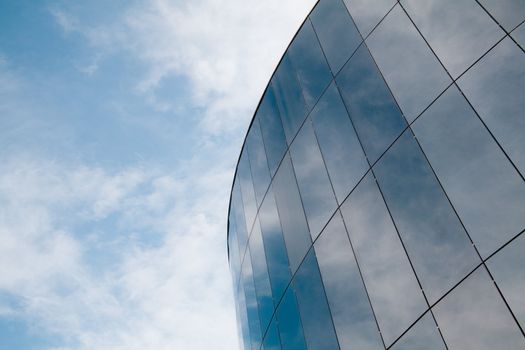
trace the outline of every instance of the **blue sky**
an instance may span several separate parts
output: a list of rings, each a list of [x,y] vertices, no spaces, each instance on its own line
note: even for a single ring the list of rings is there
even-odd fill
[[[244,134],[261,94],[284,49],[314,2],[310,0],[268,1],[236,0],[66,1],[0,0],[0,349],[237,349],[235,316],[226,253],[226,214],[233,172]]]

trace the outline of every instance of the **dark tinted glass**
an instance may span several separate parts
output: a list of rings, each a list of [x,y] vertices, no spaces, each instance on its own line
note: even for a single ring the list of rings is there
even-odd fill
[[[513,318],[486,271],[483,267],[480,267],[437,305],[434,309],[435,316],[449,349],[477,349],[481,350],[506,349],[523,349],[525,345],[525,340]]]
[[[525,19],[525,6],[523,0],[478,0],[491,14],[507,31],[511,31]]]
[[[336,213],[315,244],[315,250],[334,324],[341,349],[356,349],[367,350],[384,349],[383,344],[375,320],[350,244],[340,213]]]
[[[275,74],[272,82],[277,104],[278,105],[283,126],[288,143],[290,144],[305,118],[307,111],[301,87],[299,83],[298,76],[293,66],[288,53],[286,53],[283,57],[281,62]]]
[[[339,349],[338,344],[324,290],[315,255],[313,248],[309,252],[295,275],[293,283],[296,293],[306,340],[309,350]]]
[[[451,87],[415,123],[414,130],[421,144],[464,224],[482,255],[486,257],[525,227],[525,184],[459,91],[455,87]]]
[[[340,204],[364,174],[368,168],[368,164],[356,134],[336,86],[332,83],[320,100],[312,112],[312,121],[319,144],[337,198]]]
[[[430,302],[434,302],[477,265],[480,261],[468,238],[466,233],[414,138],[411,132],[407,130],[380,160],[374,168],[377,179],[400,235],[404,243],[423,288]]]
[[[270,175],[265,151],[258,119],[255,119],[252,125],[246,142],[248,151],[256,199],[259,206],[262,202],[263,197],[270,183]]]
[[[395,0],[344,0],[344,1],[363,37],[366,37],[379,22],[383,18],[396,2]]]
[[[286,139],[273,89],[271,83],[267,88],[267,89],[256,116],[259,120],[267,156],[268,163],[271,175],[273,176],[287,148]]]
[[[309,109],[315,104],[328,84],[333,78],[310,21],[306,20],[291,45],[288,52],[299,77],[306,103]]]
[[[309,226],[312,239],[315,239],[337,207],[337,205],[327,172],[311,124],[310,120],[307,120],[301,129],[290,149],[290,152],[301,196]]]
[[[372,164],[386,149],[405,128],[406,122],[401,113],[373,60],[366,46],[361,46],[345,66],[336,79],[351,118],[355,126],[369,160]]]
[[[268,329],[263,343],[264,347],[264,350],[281,350],[281,344],[279,336],[279,332],[276,319],[273,319]]]
[[[423,318],[422,318],[400,339],[399,339],[391,349],[394,350],[419,350],[423,349],[428,350],[445,350],[446,348],[440,335],[437,327],[429,311]]]
[[[255,219],[257,208],[254,189],[253,184],[248,156],[246,148],[242,151],[242,155],[238,165],[237,173],[237,177],[239,181],[240,186],[242,195],[242,201],[244,209],[244,213],[246,218],[246,224],[248,235],[251,231],[251,228]]]
[[[275,177],[273,182],[279,215],[280,218],[292,273],[296,270],[311,244],[311,240],[297,185],[289,155],[287,153]]]
[[[342,0],[321,0],[313,11],[310,17],[318,36],[332,70],[336,74],[359,45],[362,39],[353,21],[343,3]]]
[[[410,122],[434,99],[450,84],[450,79],[440,64],[399,5],[397,5],[387,16],[368,38],[366,42],[381,71],[408,121]]]
[[[232,194],[231,210],[235,218],[235,226],[237,234],[237,238],[239,251],[239,255],[240,261],[242,261],[247,243],[248,239],[248,233],[246,227],[246,221],[244,213],[244,209],[240,187],[238,184],[238,181],[235,181]]]
[[[250,332],[251,348],[254,350],[259,350],[261,343],[262,337],[260,321],[258,309],[258,303],[255,288],[252,268],[249,249],[246,251],[246,257],[243,262],[242,269],[242,277],[245,296],[249,331]]]
[[[525,140],[525,98],[522,97],[525,90],[525,74],[523,70],[525,63],[525,55],[511,39],[506,38],[491,51],[462,77],[457,81],[460,87],[488,127],[523,174],[525,174],[525,152],[523,152]]]
[[[363,276],[383,337],[387,346],[391,344],[402,332],[424,312],[427,306],[416,279],[375,181],[370,173],[362,181],[342,206],[342,211],[357,257]]]
[[[302,327],[299,311],[297,305],[296,298],[292,288],[289,288],[284,295],[277,311],[277,317],[279,326],[280,336],[282,347],[283,350],[307,350],[307,348],[304,337]]]

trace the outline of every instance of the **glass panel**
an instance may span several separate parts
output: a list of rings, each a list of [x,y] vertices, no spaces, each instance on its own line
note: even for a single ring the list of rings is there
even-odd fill
[[[277,205],[278,210],[289,259],[292,273],[295,272],[306,253],[311,245],[311,240],[303,208],[292,167],[289,154],[287,154],[283,160],[273,182]]]
[[[525,50],[525,23],[521,25],[518,28],[512,32],[512,36],[522,48],[523,49]]]
[[[317,237],[322,228],[327,222],[337,207],[337,205],[324,163],[309,119],[307,120],[298,134],[290,149],[293,164],[301,196],[313,241]]]
[[[366,37],[379,22],[383,18],[396,2],[395,0],[344,0],[345,3],[348,9],[363,37]]]
[[[366,153],[371,163],[374,163],[377,159],[404,129],[406,126],[406,122],[375,64],[366,46],[361,46],[336,78],[337,82],[351,118],[355,126]]]
[[[308,109],[310,110],[317,101],[326,87],[333,78],[310,21],[307,20],[291,44],[288,53],[296,70],[300,80]]]
[[[467,69],[474,61],[480,57],[505,34],[481,7],[474,1],[440,0],[402,0],[401,2],[429,44],[453,77],[457,77]]]
[[[409,122],[413,121],[417,115],[451,83],[450,79],[440,64],[399,5],[397,5],[369,37],[366,41],[370,50],[393,93],[403,112]]]
[[[525,76],[523,72],[525,65],[525,55],[511,39],[506,38],[492,50],[479,62],[458,80],[458,84],[477,112],[523,174],[525,174],[525,100],[522,95],[525,90]]]
[[[304,99],[297,75],[294,69],[288,54],[285,54],[276,72],[272,83],[283,126],[288,143],[290,144],[306,116],[307,111]]]
[[[296,293],[302,321],[304,333],[309,350],[339,349],[338,344],[324,290],[315,255],[313,248],[307,255],[294,278],[293,283]]]
[[[362,39],[353,21],[341,0],[321,0],[312,12],[310,17],[333,73],[337,73],[360,44]]]
[[[424,290],[431,304],[439,298],[455,284],[471,271],[481,262],[473,247],[466,233],[414,138],[408,129],[377,164],[374,169],[377,179],[400,235]]]
[[[272,291],[268,271],[263,241],[259,221],[256,220],[250,240],[249,245],[252,260],[253,274],[257,298],[259,306],[259,314],[261,322],[261,329],[264,331],[267,327],[271,319],[274,309],[274,305],[272,297]]]
[[[365,350],[384,349],[383,345],[371,307],[362,281],[340,213],[338,211],[315,243],[315,250],[326,292],[341,349],[358,349]]]
[[[228,242],[229,260],[231,271],[234,290],[236,290],[240,276],[240,261],[239,250],[238,246],[236,225],[235,220],[232,213],[230,213],[229,226]]]
[[[525,299],[522,297],[525,290],[525,271],[523,268],[525,265],[525,235],[522,235],[517,238],[506,247],[488,260],[487,265],[506,300],[514,314],[521,324],[522,328],[525,328]]]
[[[507,31],[511,31],[525,19],[525,6],[523,0],[479,0],[480,2],[491,14]]]
[[[275,303],[279,301],[283,293],[291,278],[288,257],[283,236],[272,187],[271,186],[260,209],[259,216],[266,255],[269,274],[271,281],[272,292]]]
[[[414,325],[412,327],[404,336],[395,343],[391,350],[419,350],[423,349],[428,350],[445,350],[446,348],[440,335],[437,327],[429,311],[427,314]]]
[[[279,332],[276,319],[273,319],[268,330],[263,343],[264,347],[264,350],[282,350],[279,336]]]
[[[239,251],[239,256],[241,263],[244,256],[245,249],[248,241],[248,234],[245,221],[244,209],[240,187],[238,184],[238,178],[237,178],[234,185],[232,195],[231,210],[235,218],[235,226],[237,234],[238,245]]]
[[[258,309],[258,305],[255,288],[252,268],[249,249],[247,249],[246,256],[243,262],[242,272],[243,285],[245,296],[248,324],[250,335],[252,350],[259,350],[261,344],[262,336],[259,316]]]
[[[272,177],[274,175],[283,156],[287,148],[286,139],[273,89],[271,84],[268,86],[265,94],[257,112],[257,117],[259,120],[265,148],[271,175]]]
[[[262,202],[262,200],[270,182],[270,175],[260,128],[258,119],[255,119],[252,125],[246,142],[247,146],[255,192],[255,194],[257,201],[259,207]]]
[[[365,173],[368,168],[368,164],[360,144],[335,84],[332,83],[312,112],[312,120],[322,154],[335,192],[340,204]]]
[[[523,349],[525,345],[525,340],[505,304],[484,268],[481,267],[470,276],[440,302],[434,309],[434,314],[449,349],[477,349],[481,350],[506,349]]]
[[[486,257],[525,227],[525,184],[458,90],[454,85],[432,105],[414,125],[414,131],[454,206],[483,257]]]
[[[239,162],[236,176],[239,181],[240,186],[242,195],[242,201],[244,209],[244,213],[246,218],[246,224],[248,236],[251,231],[256,214],[257,210],[255,198],[255,194],[252,180],[250,167],[248,155],[245,147],[244,149]]]
[[[246,300],[245,296],[243,283],[239,283],[239,288],[237,294],[238,296],[237,301],[239,306],[240,324],[242,332],[241,337],[242,335],[242,341],[244,345],[243,349],[247,350],[251,348],[250,337],[250,332],[248,319],[247,310]]]
[[[391,344],[400,334],[424,312],[427,306],[391,219],[373,177],[369,174],[362,181],[342,206],[342,211],[357,257],[363,276],[383,337],[387,346]]]
[[[283,350],[307,350],[307,348],[304,337],[299,312],[296,301],[295,295],[292,288],[288,288],[277,311],[277,316],[279,325],[280,337]]]

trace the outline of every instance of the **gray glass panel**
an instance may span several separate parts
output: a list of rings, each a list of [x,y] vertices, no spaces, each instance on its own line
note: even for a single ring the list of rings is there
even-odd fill
[[[245,147],[242,153],[241,158],[239,162],[236,176],[239,181],[240,186],[242,195],[242,201],[244,209],[244,213],[246,218],[246,225],[248,236],[251,231],[251,228],[255,219],[257,208],[254,189],[253,184],[248,156],[247,152]]]
[[[294,69],[292,63],[287,52],[283,57],[281,62],[274,76],[272,83],[283,126],[288,143],[291,143],[300,126],[306,117],[307,111],[303,95],[296,71]]]
[[[312,248],[307,255],[298,270],[294,278],[293,283],[295,289],[299,307],[305,336],[309,350],[326,350],[330,349],[339,350],[337,339],[333,325],[332,320],[320,274],[314,251]]]
[[[342,350],[351,349],[371,350],[384,348],[375,320],[349,241],[340,213],[338,211],[315,243],[315,250],[319,265],[340,346]]]
[[[290,152],[301,196],[309,226],[313,241],[317,236],[322,228],[327,222],[337,207],[335,197],[328,176],[316,139],[310,120],[307,120],[298,134],[294,142],[290,148]]]
[[[259,350],[262,339],[260,320],[258,310],[258,305],[254,282],[249,249],[247,249],[246,256],[243,262],[242,269],[242,276],[245,298],[249,331],[252,350]]]
[[[519,45],[521,45],[521,48],[525,50],[525,23],[521,25],[511,33],[512,37],[516,40]]]
[[[434,302],[481,262],[470,242],[465,231],[414,138],[411,132],[407,130],[377,164],[374,169],[377,179],[400,235],[404,243],[410,258],[430,303]]]
[[[474,1],[440,0],[402,0],[401,2],[419,29],[441,61],[454,78],[462,73],[481,56],[505,34],[483,9]]]
[[[522,235],[517,238],[506,247],[488,260],[487,265],[507,302],[523,328],[525,328],[525,300],[523,296],[525,289],[525,235]]]
[[[510,38],[506,38],[491,51],[462,77],[457,81],[460,87],[488,127],[523,174],[525,174],[525,117],[525,99],[523,93],[525,89],[525,55]]]
[[[437,327],[429,311],[423,318],[422,318],[400,339],[395,343],[391,350],[419,350],[423,349],[428,350],[445,350],[446,348],[440,335]]]
[[[491,14],[499,24],[503,26],[507,31],[511,31],[525,19],[525,4],[523,0],[478,0]]]
[[[470,276],[440,302],[434,309],[434,314],[449,350],[476,349],[480,350],[509,349],[523,349],[525,345],[525,340],[513,318],[486,271],[482,266]]]
[[[265,151],[258,119],[255,119],[252,125],[246,142],[250,163],[251,171],[255,193],[258,206],[261,204],[265,193],[270,183],[270,175]]]
[[[321,0],[312,12],[310,18],[316,31],[333,73],[337,73],[360,44],[362,39],[342,0]]]
[[[311,113],[312,120],[319,144],[337,198],[340,204],[365,173],[368,168],[368,164],[354,129],[345,108],[336,86],[332,83]]]
[[[459,91],[453,85],[415,123],[414,130],[425,152],[464,224],[483,257],[486,257],[525,227],[525,184]]]
[[[344,0],[345,3],[348,9],[363,37],[366,37],[379,22],[383,18],[396,2],[395,0]]]
[[[370,50],[409,123],[434,99],[442,92],[451,81],[447,74],[399,5],[397,5],[373,32],[366,41]]]
[[[263,343],[264,347],[264,350],[281,350],[281,344],[279,336],[279,332],[276,319],[273,319],[268,329]]]
[[[271,175],[274,175],[283,156],[287,148],[286,139],[279,112],[272,85],[270,84],[268,87],[257,112],[257,117],[259,120],[269,167]]]
[[[271,319],[274,309],[274,305],[272,297],[272,291],[268,271],[266,260],[265,249],[263,242],[259,221],[256,220],[250,239],[249,246],[252,261],[253,275],[259,308],[259,313],[261,324],[261,329],[264,331],[267,327]]]
[[[284,159],[273,181],[274,191],[276,198],[277,206],[284,236],[292,273],[295,272],[311,244],[311,240],[307,224],[290,158],[288,153]]]
[[[319,98],[324,90],[333,78],[328,64],[322,51],[311,23],[307,19],[291,44],[288,53],[297,72],[301,84],[308,109],[312,108]]]
[[[357,257],[370,298],[386,345],[390,345],[400,334],[424,312],[427,307],[416,279],[387,210],[378,188],[370,173],[362,181],[342,206],[342,211]]]
[[[241,263],[243,258],[245,250],[248,240],[248,233],[246,227],[246,219],[244,213],[244,209],[241,192],[239,184],[238,178],[237,178],[234,185],[232,195],[231,210],[235,218],[237,237],[239,252],[239,256]]]
[[[271,281],[272,292],[275,303],[279,301],[286,287],[291,279],[291,275],[289,266],[289,262],[278,213],[272,188],[271,186],[259,211],[259,217],[263,238],[269,274]]]
[[[289,288],[284,295],[277,311],[277,316],[279,327],[280,337],[283,350],[308,350],[305,341],[299,312],[294,292],[292,288]]]
[[[363,44],[345,66],[336,78],[336,82],[340,89],[352,121],[355,126],[366,153],[371,163],[375,162],[378,158],[403,130],[406,126],[406,122],[366,47]]]

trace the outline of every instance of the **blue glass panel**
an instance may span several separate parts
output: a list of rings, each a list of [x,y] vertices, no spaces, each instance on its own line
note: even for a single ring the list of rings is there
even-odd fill
[[[240,282],[237,294],[238,298],[237,300],[239,308],[240,321],[242,341],[244,345],[244,350],[252,349],[251,348],[250,335],[250,331],[248,319],[246,299],[244,291],[244,284]]]
[[[340,213],[338,211],[315,243],[315,250],[334,324],[341,349],[356,349],[367,350],[384,349],[380,335],[353,253]]]
[[[242,195],[242,201],[244,209],[244,213],[246,218],[246,224],[248,236],[251,231],[252,226],[256,216],[257,208],[254,189],[253,184],[248,156],[246,148],[244,148],[239,162],[236,176],[239,181],[240,186]]]
[[[240,277],[240,264],[241,264],[239,251],[239,247],[237,237],[237,233],[236,224],[233,212],[230,213],[229,223],[228,246],[229,256],[229,260],[232,277],[234,287],[235,291]]]
[[[304,337],[299,311],[297,305],[296,298],[292,288],[289,288],[284,295],[277,311],[277,315],[281,342],[283,350],[307,350],[307,348]]]
[[[496,20],[501,25],[509,32],[522,22],[525,18],[525,6],[522,0],[478,0],[491,14]]]
[[[434,302],[481,262],[473,247],[466,233],[414,138],[411,132],[407,130],[380,160],[374,168],[375,175],[382,191],[395,223],[430,303]]]
[[[279,332],[276,319],[273,319],[267,331],[265,338],[263,342],[264,348],[264,350],[280,350],[282,349],[279,335]]]
[[[289,154],[287,154],[284,159],[274,179],[273,185],[280,219],[289,259],[291,271],[295,272],[311,244],[311,240],[303,208]]]
[[[323,227],[327,222],[337,207],[336,201],[320,151],[317,142],[310,120],[307,120],[301,129],[290,149],[293,164],[310,231],[313,241],[317,236]]]
[[[307,110],[305,102],[297,74],[287,53],[283,57],[281,62],[274,76],[272,83],[277,104],[279,108],[281,118],[287,141],[290,144],[306,116]]]
[[[308,109],[312,108],[319,98],[324,90],[333,78],[310,21],[305,22],[290,46],[288,53],[299,77]]]
[[[261,204],[265,193],[270,183],[270,175],[262,137],[258,119],[255,119],[250,129],[246,143],[246,145],[248,152],[256,199],[259,207]]]
[[[366,37],[379,22],[383,18],[396,2],[396,0],[344,0],[345,3],[352,17],[360,31],[363,37]]]
[[[247,249],[246,256],[243,262],[242,269],[242,277],[245,296],[247,315],[252,350],[259,350],[261,345],[262,337],[260,321],[258,309],[258,304],[254,281],[249,249]]]
[[[406,122],[374,62],[366,46],[361,46],[336,78],[341,93],[366,153],[371,163],[375,162],[378,158],[403,130],[406,126]]]
[[[334,83],[332,83],[311,113],[312,120],[319,144],[337,198],[340,204],[365,173],[368,168],[367,161],[338,91]]]
[[[409,262],[373,177],[369,174],[362,181],[343,204],[341,209],[363,276],[385,343],[388,346],[426,310],[427,306]]]
[[[257,117],[259,120],[268,162],[271,175],[274,175],[281,160],[287,148],[286,139],[273,89],[271,83],[267,88],[266,92],[257,111]]]
[[[236,179],[233,189],[232,194],[231,210],[235,219],[235,226],[237,234],[238,247],[239,251],[239,258],[242,263],[245,250],[248,240],[248,233],[246,227],[246,221],[244,213],[244,209],[241,192],[238,179]]]
[[[311,249],[298,270],[294,278],[293,283],[296,293],[302,321],[304,333],[309,350],[339,349],[337,340],[325,294],[314,251],[315,250]]]
[[[312,12],[310,18],[316,31],[333,73],[337,73],[356,49],[362,41],[362,39],[342,0],[321,0]]]
[[[440,335],[437,327],[429,311],[425,316],[418,321],[408,332],[391,347],[392,350],[419,350],[423,349],[428,350],[445,350],[446,348]]]

